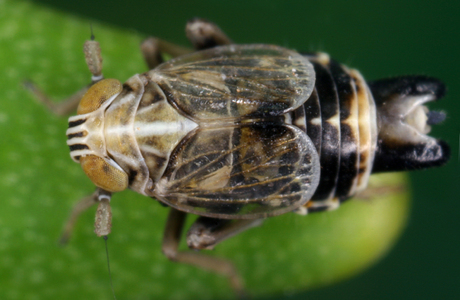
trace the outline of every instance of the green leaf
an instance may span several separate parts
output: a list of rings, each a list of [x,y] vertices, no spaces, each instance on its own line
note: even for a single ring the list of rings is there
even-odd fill
[[[30,79],[55,100],[64,99],[90,81],[90,74],[85,64],[82,49],[83,42],[90,37],[90,21],[47,9],[27,2],[0,0],[0,68],[2,75],[0,82],[0,133],[2,138],[0,183],[2,194],[2,206],[0,213],[0,298],[5,299],[112,299],[107,269],[104,242],[93,233],[94,208],[82,214],[72,238],[66,247],[59,247],[57,243],[63,224],[77,200],[93,191],[94,187],[77,165],[71,161],[65,141],[66,118],[54,116],[35,100],[22,86],[22,80]],[[408,193],[404,188],[407,178],[401,174],[373,177],[372,188],[364,200],[352,200],[336,211],[305,216],[289,214],[266,220],[262,226],[243,233],[219,245],[208,254],[230,259],[238,267],[251,294],[256,296],[273,295],[327,285],[349,277],[368,267],[390,248],[404,227],[409,207]],[[226,279],[190,266],[169,262],[161,253],[161,242],[167,210],[153,200],[127,191],[115,195],[112,200],[113,216],[113,231],[108,241],[114,289],[118,299],[221,299],[232,298],[233,294]],[[142,37],[135,33],[93,22],[92,26],[102,49],[105,76],[125,80],[134,74],[147,71],[138,49]]]

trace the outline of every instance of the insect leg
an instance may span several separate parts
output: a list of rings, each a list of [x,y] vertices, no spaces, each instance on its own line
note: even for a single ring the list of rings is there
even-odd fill
[[[162,247],[162,250],[168,259],[178,262],[193,265],[206,270],[228,277],[231,285],[240,297],[244,297],[245,294],[242,281],[233,264],[226,260],[194,252],[184,251],[178,251],[178,248],[185,220],[187,214],[172,208],[169,213],[165,229]]]
[[[76,223],[81,213],[85,211],[92,206],[98,203],[99,189],[97,189],[94,193],[81,199],[74,207],[70,215],[70,216],[65,224],[63,232],[60,239],[60,244],[66,244],[68,241],[72,233]]]
[[[57,103],[50,100],[48,96],[44,93],[32,82],[28,80],[23,82],[25,88],[31,92],[37,100],[55,114],[61,116],[65,115],[76,110],[81,99],[91,85],[103,79],[102,70],[102,63],[101,52],[99,44],[97,41],[93,40],[93,35],[92,38],[84,43],[84,52],[85,58],[88,68],[92,74],[92,83],[89,85],[84,87],[68,98],[61,102]]]
[[[186,26],[186,35],[196,50],[200,50],[210,48],[215,46],[231,44],[232,42],[220,28],[215,24],[202,19],[195,18],[189,21]],[[190,53],[192,52],[192,49],[176,45],[154,37],[150,37],[141,42],[141,50],[145,60],[149,69],[153,69],[164,61],[163,54],[166,54],[170,56],[175,57]]]
[[[220,45],[228,45],[233,43],[222,30],[215,24],[206,20],[198,18],[195,18],[187,22],[186,27],[186,35],[187,37],[193,45],[195,49],[199,50],[211,48]]]
[[[248,229],[261,225],[264,219],[232,220],[217,219],[213,218],[201,217],[192,225],[187,233],[187,243],[190,249],[212,249],[219,243]]]
[[[150,37],[141,42],[141,50],[145,60],[149,69],[153,69],[164,61],[162,55],[165,54],[175,57],[183,55],[192,52],[192,49],[184,47],[179,46],[154,37]]]
[[[61,102],[55,102],[49,99],[50,98],[32,82],[27,80],[23,82],[25,88],[31,92],[36,100],[43,105],[49,109],[50,111],[59,116],[63,116],[68,114],[76,110],[81,99],[91,85],[86,86],[78,91],[74,94],[68,98]]]

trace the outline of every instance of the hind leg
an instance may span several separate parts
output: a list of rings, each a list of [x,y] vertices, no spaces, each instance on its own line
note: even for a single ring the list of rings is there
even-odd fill
[[[171,208],[165,228],[162,250],[166,257],[172,261],[188,264],[227,277],[229,280],[230,284],[240,298],[246,297],[243,281],[235,267],[230,261],[201,253],[189,251],[179,251],[178,248],[180,242],[187,213]],[[243,231],[261,224],[263,220],[239,220],[235,221],[205,218],[201,217],[192,226],[187,235],[187,243],[190,249],[211,249],[218,243]]]

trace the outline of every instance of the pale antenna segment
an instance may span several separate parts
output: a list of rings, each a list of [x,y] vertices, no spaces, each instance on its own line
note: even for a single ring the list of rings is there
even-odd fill
[[[87,40],[84,44],[84,49],[85,59],[89,69],[92,74],[92,84],[96,83],[104,78],[102,74],[102,62],[101,51],[99,43],[95,39],[93,31],[92,24],[91,25],[91,35],[90,40]]]
[[[111,273],[109,255],[107,239],[108,241],[108,235],[111,231],[111,225],[112,214],[110,206],[111,193],[101,189],[99,189],[99,193],[98,198],[99,204],[97,209],[95,225],[95,231],[98,236],[102,236],[104,240],[107,260],[107,264],[109,276],[110,284],[114,299],[116,300],[116,297]]]

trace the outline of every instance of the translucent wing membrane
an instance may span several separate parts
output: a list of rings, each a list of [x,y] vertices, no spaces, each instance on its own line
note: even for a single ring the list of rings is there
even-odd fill
[[[320,174],[318,157],[315,148],[306,134],[299,129],[289,125],[277,125],[266,123],[234,127],[197,129],[179,145],[171,157],[167,170],[157,185],[155,191],[160,200],[173,207],[192,213],[211,217],[239,219],[259,218],[281,214],[295,209],[310,199],[317,186]]]
[[[208,121],[217,119],[221,121],[227,119],[260,118],[281,115],[294,110],[306,101],[312,92],[315,80],[313,67],[307,59],[295,52],[281,47],[269,45],[230,45],[210,49],[183,56],[165,63],[148,73],[152,80],[158,83],[164,91],[169,101],[186,114],[196,120]]]

